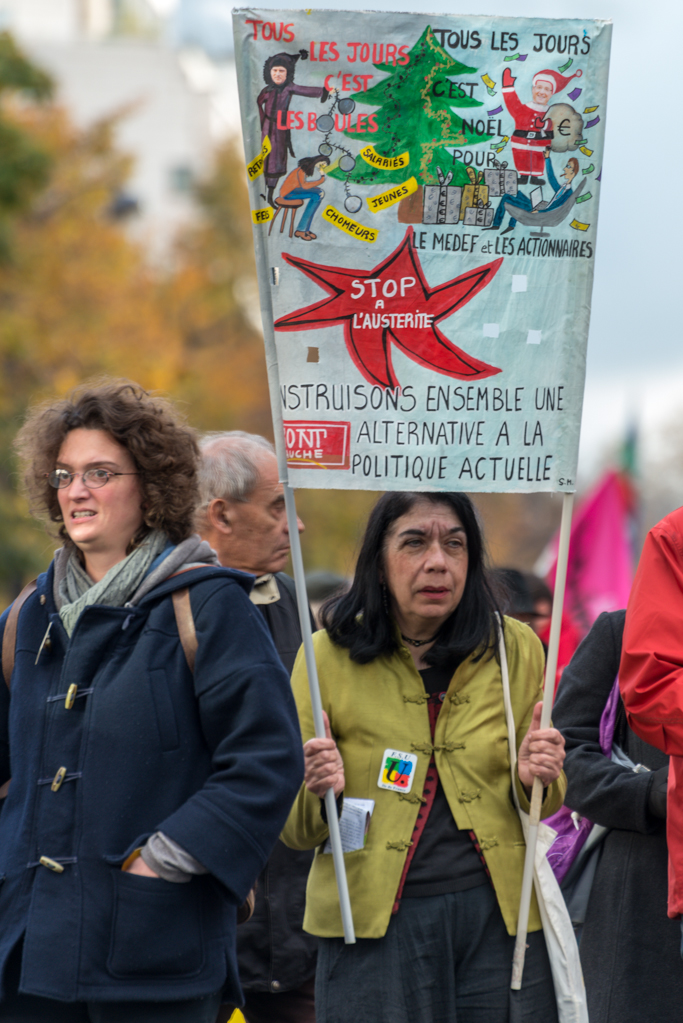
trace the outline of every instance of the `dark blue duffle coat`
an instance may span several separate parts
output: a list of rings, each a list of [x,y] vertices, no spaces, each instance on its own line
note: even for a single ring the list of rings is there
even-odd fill
[[[69,641],[54,604],[52,565],[20,613],[11,695],[0,679],[0,782],[13,778],[0,815],[0,971],[14,945],[25,936],[20,991],[63,1001],[188,999],[224,989],[226,1002],[242,1003],[234,950],[236,912],[265,863],[304,776],[301,738],[289,681],[258,611],[248,599],[251,576],[217,567],[198,568],[162,582],[134,608],[95,606],[85,608]],[[122,872],[123,861],[154,832],[161,829],[210,871],[182,884]],[[189,585],[198,642],[194,678],[187,665],[174,618],[171,591]],[[50,785],[62,766],[68,773],[56,792]],[[39,864],[46,856],[64,868],[61,873]],[[71,684],[78,687],[71,710],[64,703]],[[50,622],[50,644],[37,655]]]

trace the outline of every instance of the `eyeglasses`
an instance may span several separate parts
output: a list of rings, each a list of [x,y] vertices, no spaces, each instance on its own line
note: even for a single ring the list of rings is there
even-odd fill
[[[64,489],[68,487],[76,476],[81,476],[84,485],[89,489],[97,489],[106,485],[110,478],[118,476],[140,475],[140,472],[128,473],[114,472],[102,469],[91,469],[81,473],[71,473],[63,469],[56,469],[51,472],[44,474],[50,485],[56,489]]]

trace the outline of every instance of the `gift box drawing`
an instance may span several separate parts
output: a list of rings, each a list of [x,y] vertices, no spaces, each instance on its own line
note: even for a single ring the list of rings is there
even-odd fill
[[[459,222],[462,194],[462,187],[449,185],[453,176],[452,171],[445,176],[441,168],[437,168],[439,185],[424,185],[424,198],[422,222],[426,224],[455,224]]]
[[[478,176],[471,167],[466,168],[471,183],[465,186],[462,190],[462,194],[460,210],[460,221],[464,220],[467,207],[470,208],[478,207],[479,205],[486,206],[489,199],[489,193],[488,186],[483,183],[484,179],[484,172],[480,170]]]
[[[480,200],[476,206],[466,208],[464,219],[464,226],[491,227],[494,213],[490,202],[484,203]]]
[[[507,161],[501,163],[494,159],[494,168],[485,170],[484,173],[484,179],[489,190],[489,197],[501,197],[506,194],[516,196],[518,189],[518,180],[517,171],[513,169],[507,169]]]

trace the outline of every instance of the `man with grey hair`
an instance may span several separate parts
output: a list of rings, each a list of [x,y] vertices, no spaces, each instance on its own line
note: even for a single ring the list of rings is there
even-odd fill
[[[291,672],[302,639],[293,580],[282,572],[289,555],[290,545],[283,493],[273,446],[263,437],[239,431],[206,434],[200,442],[201,457],[199,475],[200,500],[196,524],[199,534],[214,548],[222,565],[248,572],[256,576],[250,598],[263,615],[284,666]],[[248,1023],[314,1023],[314,979],[318,939],[302,932],[306,882],[314,853],[289,850],[279,840],[258,882],[253,919],[238,928],[237,943],[240,977],[247,1002],[242,1011]],[[304,524],[298,519],[299,532]]]

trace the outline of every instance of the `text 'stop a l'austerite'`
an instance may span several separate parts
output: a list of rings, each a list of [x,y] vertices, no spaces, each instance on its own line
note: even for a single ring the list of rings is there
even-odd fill
[[[573,491],[575,484],[602,169],[611,24],[603,21],[500,18],[410,14],[239,9],[233,15],[245,152],[276,430],[284,431],[290,485],[294,487],[495,491]]]

